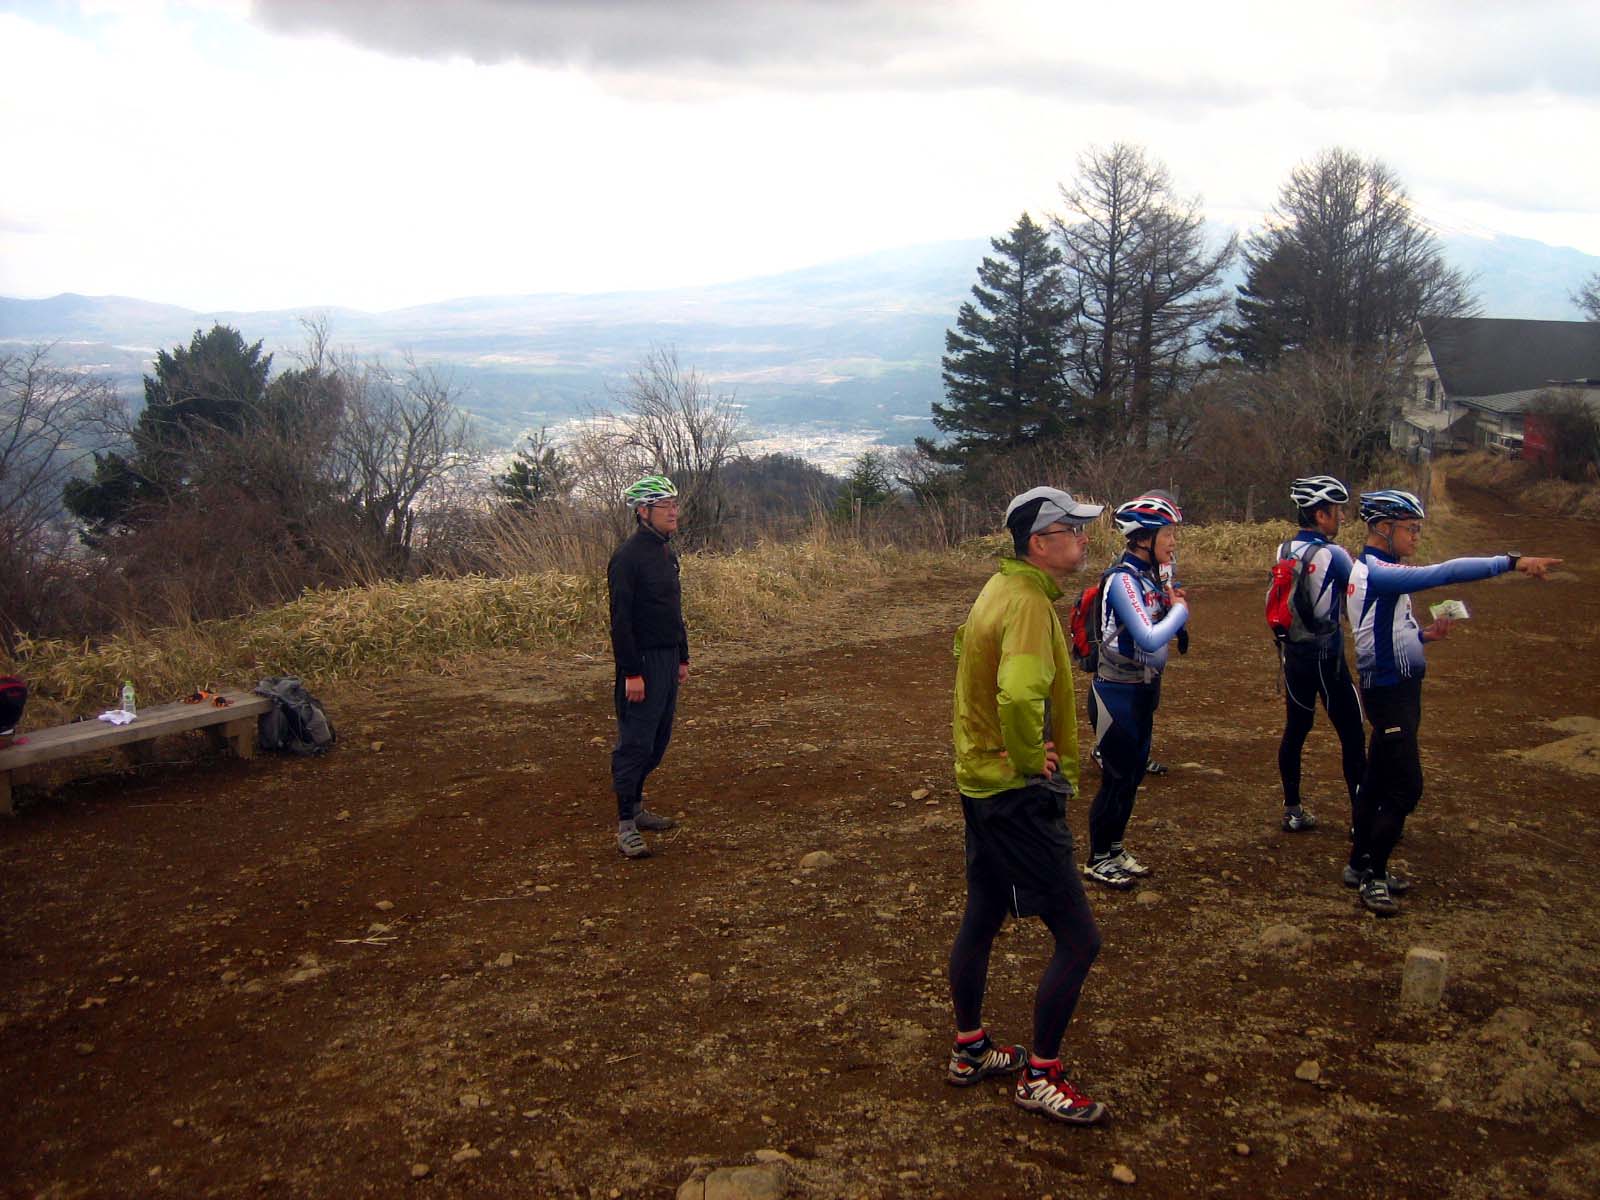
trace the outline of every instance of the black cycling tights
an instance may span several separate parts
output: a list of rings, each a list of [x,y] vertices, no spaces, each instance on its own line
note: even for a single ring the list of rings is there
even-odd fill
[[[1298,806],[1301,801],[1301,763],[1303,746],[1314,723],[1319,698],[1340,739],[1342,772],[1353,811],[1366,760],[1362,716],[1358,695],[1343,657],[1327,659],[1289,654],[1284,658],[1283,675],[1286,703],[1286,719],[1278,756],[1285,806]]]
[[[1062,1039],[1078,1001],[1084,980],[1099,951],[1102,939],[1081,886],[1069,890],[1061,905],[1039,915],[1054,937],[1054,952],[1040,980],[1035,1001],[1032,1053],[1044,1060],[1058,1058]],[[951,953],[948,976],[959,1030],[977,1030],[982,1024],[982,1007],[992,944],[1009,911],[1009,898],[1003,888],[974,889],[969,886],[966,910]]]
[[[1355,836],[1349,865],[1359,872],[1369,871],[1378,876],[1386,875],[1389,855],[1402,836],[1407,816],[1414,811],[1423,793],[1424,782],[1418,743],[1421,715],[1421,680],[1410,680],[1398,685],[1365,689],[1362,694],[1366,713],[1372,728],[1366,771],[1355,808]]]

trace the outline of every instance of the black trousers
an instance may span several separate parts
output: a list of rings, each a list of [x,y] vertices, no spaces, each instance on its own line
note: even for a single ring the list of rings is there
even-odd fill
[[[1286,718],[1278,756],[1285,806],[1298,806],[1301,801],[1301,760],[1305,741],[1314,723],[1319,700],[1340,739],[1342,772],[1352,808],[1365,770],[1364,733],[1359,695],[1343,655],[1326,657],[1284,650],[1283,675],[1286,709]]]
[[[1418,739],[1421,716],[1421,680],[1410,680],[1397,685],[1362,689],[1361,697],[1371,729],[1366,768],[1355,806],[1355,835],[1350,861],[1351,868],[1386,876],[1388,857],[1402,835],[1406,817],[1416,808],[1424,789]]]
[[[662,761],[670,741],[678,693],[679,652],[676,646],[644,650],[641,654],[646,697],[637,704],[626,699],[624,677],[619,669],[615,677],[614,697],[618,723],[618,738],[611,760],[613,790],[616,794],[619,820],[631,820],[641,805],[645,779]]]

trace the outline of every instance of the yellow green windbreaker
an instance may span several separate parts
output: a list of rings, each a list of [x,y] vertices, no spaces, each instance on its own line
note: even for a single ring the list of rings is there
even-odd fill
[[[1077,793],[1079,780],[1077,722],[1067,639],[1053,602],[1063,594],[1053,578],[1025,561],[1007,557],[985,585],[955,637],[954,651],[957,661],[952,730],[957,784],[961,794],[979,798],[1027,785],[1028,778],[1043,773],[1044,741],[1053,740],[1060,757],[1060,772]],[[1047,740],[1043,729],[1047,697],[1053,730]]]

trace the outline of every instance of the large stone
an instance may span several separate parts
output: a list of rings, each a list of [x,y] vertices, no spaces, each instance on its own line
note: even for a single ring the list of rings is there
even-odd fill
[[[786,1190],[782,1164],[773,1163],[753,1166],[723,1167],[712,1170],[704,1179],[703,1200],[780,1200]]]
[[[833,866],[836,860],[832,854],[824,850],[817,850],[803,856],[798,864],[802,870],[817,870]]]
[[[1402,1005],[1420,1007],[1436,1007],[1441,1003],[1446,979],[1447,955],[1443,952],[1422,947],[1413,947],[1408,951],[1403,971],[1401,994]]]

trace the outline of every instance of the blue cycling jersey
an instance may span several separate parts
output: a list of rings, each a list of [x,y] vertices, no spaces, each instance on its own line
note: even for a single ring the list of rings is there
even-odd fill
[[[1392,686],[1405,680],[1422,679],[1426,669],[1420,628],[1413,615],[1410,594],[1449,584],[1468,582],[1494,577],[1511,569],[1510,556],[1457,558],[1426,566],[1404,565],[1382,550],[1367,545],[1354,563],[1348,587],[1348,608],[1355,635],[1357,667],[1362,688]]]
[[[1148,563],[1128,552],[1107,576],[1103,588],[1102,635],[1098,678],[1113,682],[1150,682],[1160,675],[1168,659],[1168,644],[1188,620],[1188,606],[1181,600],[1168,609],[1164,588]]]
[[[1280,544],[1274,562],[1298,554],[1308,545],[1315,544],[1319,548],[1309,556],[1305,586],[1311,598],[1314,619],[1332,625],[1332,632],[1315,644],[1316,653],[1322,657],[1333,657],[1342,653],[1342,631],[1339,624],[1344,611],[1344,602],[1349,586],[1353,563],[1347,551],[1313,529],[1301,529],[1288,541]]]

